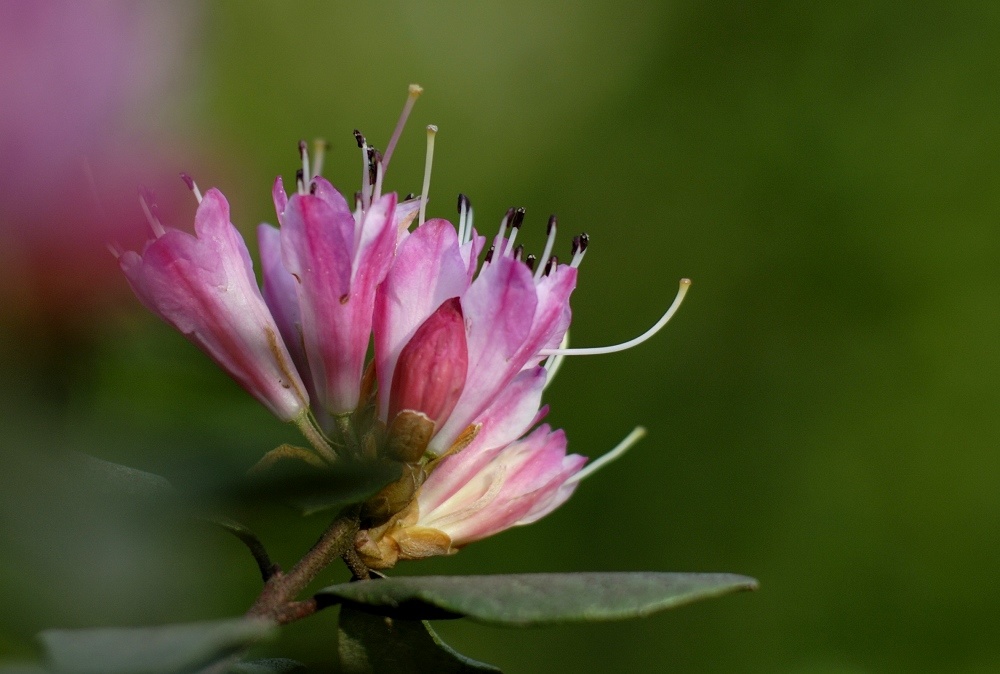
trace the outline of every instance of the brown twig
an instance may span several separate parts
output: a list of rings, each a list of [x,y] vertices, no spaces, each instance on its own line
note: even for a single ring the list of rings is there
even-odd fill
[[[277,572],[267,580],[262,591],[248,611],[247,616],[268,617],[280,623],[290,622],[309,615],[316,610],[315,600],[295,601],[297,597],[332,561],[353,551],[354,540],[358,530],[359,508],[355,506],[343,511],[330,525],[314,545],[288,573]]]

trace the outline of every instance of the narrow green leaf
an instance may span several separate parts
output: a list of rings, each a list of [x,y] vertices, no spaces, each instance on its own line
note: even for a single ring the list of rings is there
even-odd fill
[[[73,630],[49,630],[38,635],[46,649],[51,669],[61,674],[172,674],[198,671],[225,659],[274,634],[276,627],[268,620],[239,618],[217,621],[137,628],[104,628]]]
[[[478,662],[461,655],[442,641],[426,621],[406,620],[373,615],[345,605],[341,608],[338,632],[338,650],[343,674],[423,674],[427,672],[438,674],[468,674],[485,673],[500,674],[500,670],[490,665]]]
[[[316,598],[331,604],[341,602],[372,612],[411,619],[466,617],[483,623],[507,626],[526,626],[573,622],[600,621],[643,617],[655,612],[743,590],[755,590],[759,584],[753,578],[729,574],[668,573],[649,572],[619,572],[613,573],[529,574],[514,575],[397,577],[336,585],[321,590]]]

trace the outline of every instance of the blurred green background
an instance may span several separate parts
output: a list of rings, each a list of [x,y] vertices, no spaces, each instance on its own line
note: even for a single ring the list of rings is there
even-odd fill
[[[411,81],[425,88],[386,180],[389,190],[420,192],[425,123],[440,126],[429,214],[452,218],[456,193],[471,197],[480,229],[490,233],[508,205],[526,206],[525,243],[540,249],[548,213],[558,213],[562,232],[588,231],[592,242],[573,301],[575,346],[602,345],[629,339],[657,320],[684,275],[695,282],[682,311],[658,338],[626,353],[568,360],[547,396],[552,424],[566,429],[573,451],[597,457],[639,423],[650,435],[625,458],[586,482],[566,505],[543,521],[470,546],[455,557],[399,566],[396,572],[452,574],[590,570],[732,571],[759,577],[762,590],[630,622],[512,632],[458,622],[438,623],[440,634],[460,651],[514,673],[597,671],[772,672],[999,671],[1000,461],[997,450],[1000,216],[1000,3],[877,2],[421,3],[235,2],[172,3],[182,46],[158,100],[126,123],[164,145],[191,149],[161,163],[167,177],[183,169],[230,197],[234,220],[249,237],[258,221],[274,221],[269,188],[275,174],[292,178],[298,139],[324,136],[332,142],[325,173],[347,193],[357,188],[359,170],[354,127],[384,147]],[[2,336],[2,434],[12,457],[64,445],[170,477],[176,483],[203,471],[242,471],[277,443],[298,441],[179,336],[127,299],[118,308],[80,315],[9,306]],[[36,514],[16,490],[0,496],[0,653],[31,654],[33,633],[46,627],[182,621],[240,614],[259,590],[255,567],[239,544],[211,531],[151,533]],[[298,558],[326,523],[284,512],[244,514],[285,564]],[[281,641],[262,650],[321,665],[334,658],[334,611],[285,628]],[[194,205],[183,201],[176,224],[187,227]]]

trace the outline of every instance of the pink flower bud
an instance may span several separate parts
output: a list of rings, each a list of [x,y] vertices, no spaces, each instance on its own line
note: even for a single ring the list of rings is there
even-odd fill
[[[423,322],[400,353],[392,380],[389,399],[389,419],[402,410],[411,410],[421,412],[437,424],[448,417],[458,401],[465,383],[468,365],[468,352],[462,308],[458,298],[452,298],[443,302],[433,314]]]

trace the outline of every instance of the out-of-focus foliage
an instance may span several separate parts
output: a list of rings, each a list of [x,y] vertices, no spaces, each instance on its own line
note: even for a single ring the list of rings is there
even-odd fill
[[[586,2],[567,8],[551,3],[228,3],[174,3],[190,45],[182,81],[156,107],[180,142],[198,148],[190,166],[203,188],[222,188],[245,235],[261,220],[271,220],[270,183],[276,173],[294,174],[298,139],[322,135],[332,142],[325,173],[347,192],[360,180],[354,127],[384,146],[411,81],[426,88],[386,178],[389,189],[419,192],[425,123],[439,125],[430,215],[450,217],[459,190],[474,202],[479,229],[491,231],[508,205],[528,207],[523,241],[540,249],[547,215],[556,211],[563,231],[587,230],[592,241],[574,300],[574,345],[601,345],[632,337],[657,319],[683,275],[695,282],[684,308],[663,334],[632,352],[567,361],[548,393],[551,422],[568,430],[571,451],[597,456],[640,422],[650,435],[625,458],[587,481],[564,507],[541,522],[473,545],[455,556],[401,567],[397,573],[450,574],[612,570],[733,571],[759,577],[762,591],[633,622],[509,631],[452,621],[434,626],[458,651],[514,672],[635,671],[733,672],[994,671],[997,667],[1000,468],[998,436],[1000,301],[1000,118],[992,101],[1000,81],[1000,7],[988,3]],[[169,477],[173,484],[212,483],[246,469],[270,448],[299,439],[255,404],[190,345],[132,305],[131,310],[69,331],[44,322],[5,322],[0,353],[5,474],[53,446],[81,450]],[[260,587],[256,567],[237,542],[205,530],[155,532],[35,499],[30,482],[14,477],[0,484],[0,598],[0,654],[24,656],[36,650],[30,636],[42,628],[166,623],[238,615]],[[324,516],[302,519],[290,510],[249,507],[241,514],[284,564],[298,558],[324,526]],[[335,661],[336,613],[330,610],[290,627],[262,652],[315,664]],[[345,580],[339,568],[322,581]]]

